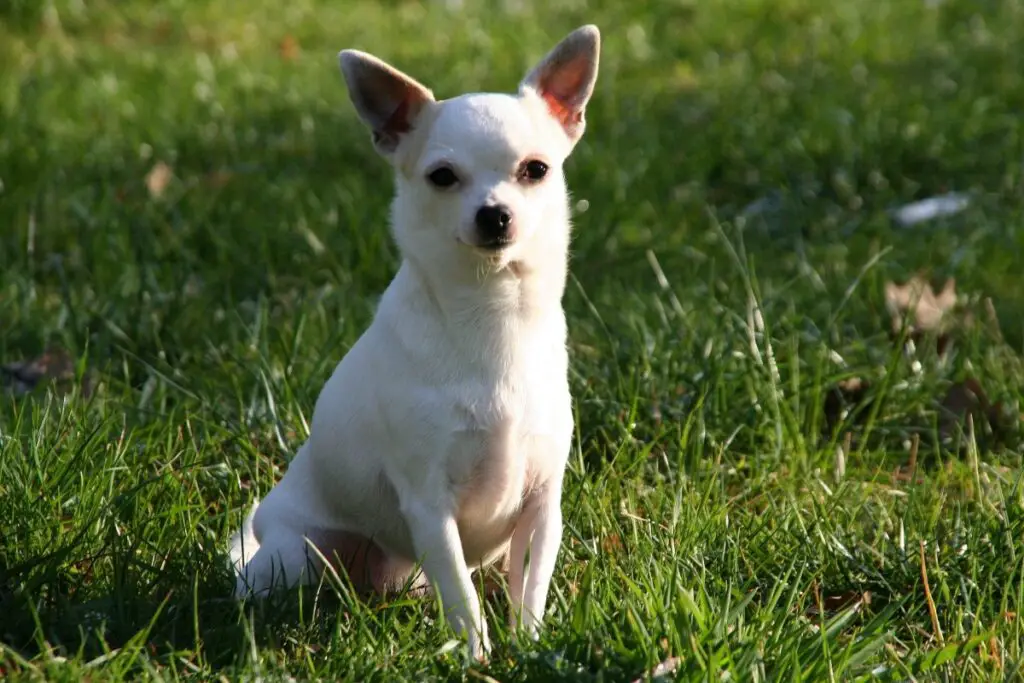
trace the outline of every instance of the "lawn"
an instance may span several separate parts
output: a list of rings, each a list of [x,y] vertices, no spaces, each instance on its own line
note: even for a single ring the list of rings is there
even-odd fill
[[[0,677],[9,680],[237,679],[582,681],[683,680],[1019,680],[1024,673],[1024,491],[1022,477],[1024,362],[1024,3],[1019,0],[722,0],[495,2],[10,0],[0,3],[0,499]],[[222,551],[252,499],[267,492],[302,442],[320,386],[366,325],[398,262],[385,225],[391,181],[347,99],[334,55],[345,46],[371,51],[409,71],[443,97],[469,90],[512,90],[525,70],[570,29],[591,21],[604,32],[603,63],[584,138],[567,167],[576,224],[567,307],[577,432],[563,499],[566,527],[545,629],[537,644],[515,641],[504,625],[502,599],[490,603],[495,651],[487,664],[470,663],[430,600],[357,601],[340,584],[283,595],[263,605],[236,605]],[[894,208],[951,191],[966,198],[949,214],[905,225]],[[956,296],[924,294],[891,310],[915,274],[939,287],[953,277]]]

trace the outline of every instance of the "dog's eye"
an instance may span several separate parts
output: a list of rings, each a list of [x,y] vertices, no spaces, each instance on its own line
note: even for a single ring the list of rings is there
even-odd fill
[[[427,175],[428,179],[434,186],[441,188],[447,188],[453,186],[458,182],[458,178],[451,168],[445,166],[436,169]]]
[[[523,181],[536,182],[542,180],[546,175],[549,169],[548,165],[540,160],[531,160],[524,163],[520,170],[520,176]]]

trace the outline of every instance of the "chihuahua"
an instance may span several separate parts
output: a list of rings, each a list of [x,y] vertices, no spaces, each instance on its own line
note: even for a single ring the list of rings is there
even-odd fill
[[[596,26],[584,26],[571,33],[525,76],[516,94],[468,94],[439,102],[425,86],[370,54],[348,49],[338,55],[353,106],[372,133],[373,146],[393,166],[396,189],[391,209],[391,229],[403,259],[367,330],[342,359],[317,400],[309,435],[279,483],[255,506],[230,544],[239,598],[265,594],[270,588],[318,580],[325,569],[344,570],[355,589],[372,592],[436,589],[451,626],[467,638],[471,653],[479,659],[489,650],[488,632],[471,572],[499,562],[508,572],[511,626],[537,637],[562,536],[561,491],[575,426],[568,382],[567,328],[562,306],[570,239],[570,211],[562,165],[584,133],[585,113],[598,73],[600,37]]]

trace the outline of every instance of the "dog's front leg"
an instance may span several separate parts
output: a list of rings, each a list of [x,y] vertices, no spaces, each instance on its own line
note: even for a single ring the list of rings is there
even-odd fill
[[[436,585],[449,622],[455,631],[466,635],[471,652],[475,658],[480,658],[489,651],[490,647],[486,625],[470,572],[465,562],[459,530],[453,512],[434,505],[417,502],[403,507],[415,549],[422,562],[423,569],[428,579]]]
[[[552,482],[547,490],[538,493],[525,508],[514,530],[510,548],[510,558],[509,580],[513,628],[520,624],[531,637],[536,638],[544,615],[546,600],[555,566],[562,536],[561,482]],[[530,552],[529,569],[525,565],[527,548]]]

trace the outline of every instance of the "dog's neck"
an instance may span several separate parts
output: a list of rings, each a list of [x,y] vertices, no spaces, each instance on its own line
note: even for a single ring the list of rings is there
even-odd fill
[[[413,289],[420,292],[425,304],[435,308],[443,320],[455,327],[470,325],[476,327],[514,323],[528,325],[553,313],[561,311],[561,301],[565,286],[567,267],[565,255],[557,256],[552,255],[539,262],[535,260],[513,260],[500,264],[489,264],[484,262],[464,264],[441,273],[413,258],[404,257],[398,276],[408,279]]]

